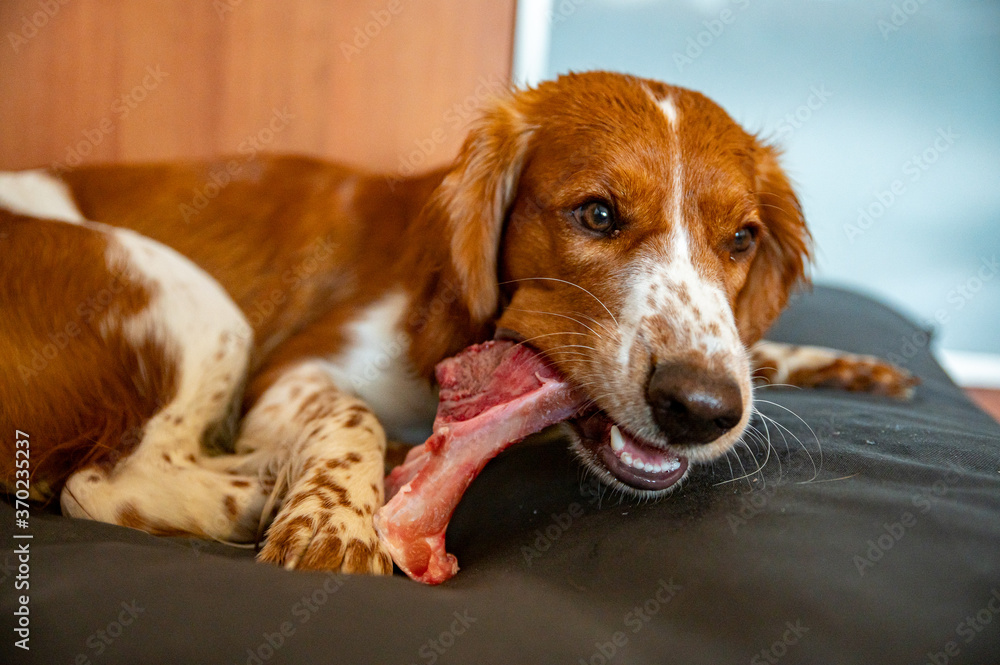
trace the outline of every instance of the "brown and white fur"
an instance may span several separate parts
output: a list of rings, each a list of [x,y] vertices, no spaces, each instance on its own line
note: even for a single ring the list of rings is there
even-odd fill
[[[771,148],[737,126],[720,108],[696,92],[615,73],[570,75],[496,100],[475,124],[453,166],[403,181],[298,156],[130,166],[88,166],[60,174],[42,170],[0,174],[0,416],[3,480],[10,491],[27,486],[15,465],[14,430],[30,434],[30,489],[35,500],[59,497],[64,514],[166,533],[252,543],[267,528],[259,559],[288,567],[388,574],[393,569],[372,528],[372,514],[382,504],[386,440],[419,440],[436,412],[432,368],[441,359],[497,334],[514,336],[537,348],[637,445],[707,463],[734,448],[752,415],[754,364],[778,382],[840,386],[898,395],[911,390],[911,377],[873,358],[758,342],[804,275],[810,239],[796,198]],[[716,436],[690,436],[673,427],[662,395],[728,409]],[[575,443],[582,459],[607,482],[621,485],[587,446]],[[614,226],[596,229],[591,222],[595,202],[613,213]],[[217,185],[203,209],[183,208],[212,181]],[[664,389],[656,370],[673,367]]]

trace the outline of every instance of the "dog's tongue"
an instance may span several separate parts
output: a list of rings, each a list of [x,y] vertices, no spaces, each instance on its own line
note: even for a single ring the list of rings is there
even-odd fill
[[[617,427],[601,413],[596,413],[576,423],[583,444],[599,455],[604,467],[621,482],[639,490],[659,491],[670,487],[684,477],[688,467],[688,460],[662,449],[645,445]]]
[[[456,506],[467,488],[489,460],[510,445],[550,425],[570,418],[578,412],[584,401],[568,384],[531,349],[506,341],[494,341],[470,347],[458,355],[443,361],[435,368],[440,390],[440,400],[432,436],[422,445],[411,450],[405,461],[386,478],[386,495],[391,499],[375,515],[375,525],[381,539],[398,566],[413,579],[430,584],[438,584],[452,577],[458,570],[457,559],[445,551],[445,531]]]

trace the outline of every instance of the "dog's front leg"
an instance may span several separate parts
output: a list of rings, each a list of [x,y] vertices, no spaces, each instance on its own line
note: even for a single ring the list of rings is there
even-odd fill
[[[818,346],[802,346],[766,341],[760,341],[751,350],[755,376],[769,384],[794,386],[804,388],[832,388],[856,392],[879,394],[901,399],[910,399],[919,380],[907,371],[877,357],[850,353]]]
[[[338,389],[320,362],[305,362],[285,371],[263,394],[246,416],[236,455],[273,478],[279,508],[258,559],[288,568],[332,570],[354,573],[391,574],[393,561],[382,547],[373,527],[373,514],[383,503],[383,469],[386,441],[382,427],[364,403]]]

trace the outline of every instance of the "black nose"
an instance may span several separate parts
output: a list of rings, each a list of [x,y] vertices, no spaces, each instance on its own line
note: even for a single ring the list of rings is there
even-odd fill
[[[739,424],[744,411],[740,389],[733,379],[726,374],[710,371],[691,362],[681,361],[661,363],[655,367],[647,386],[647,399],[652,408],[655,420],[671,442],[679,445],[710,443]]]

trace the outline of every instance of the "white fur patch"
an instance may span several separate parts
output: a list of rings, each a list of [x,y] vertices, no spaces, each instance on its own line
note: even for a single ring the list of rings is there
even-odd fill
[[[402,292],[392,292],[367,308],[348,328],[349,347],[326,362],[327,368],[340,388],[361,398],[377,416],[390,439],[411,442],[422,442],[431,432],[429,424],[433,421],[437,406],[437,398],[429,382],[417,376],[408,362],[409,337],[401,324],[409,305],[408,299]]]
[[[132,231],[87,223],[111,237],[105,257],[109,271],[149,291],[150,304],[137,314],[129,315],[110,307],[99,325],[103,331],[118,330],[136,347],[151,338],[164,346],[168,362],[176,362],[176,394],[143,426],[142,439],[134,451],[111,471],[89,467],[72,475],[60,499],[65,514],[110,522],[180,530],[216,538],[244,541],[254,538],[266,496],[256,474],[237,476],[202,467],[201,439],[208,427],[226,417],[246,371],[253,334],[244,316],[220,285],[210,276],[174,250]],[[139,373],[148,369],[140,362]]]
[[[722,290],[705,279],[693,265],[688,236],[683,225],[675,225],[667,240],[638,261],[623,322],[626,341],[632,342],[641,330],[647,345],[656,352],[658,330],[665,325],[670,328],[666,337],[671,340],[669,346],[657,355],[664,355],[664,351],[680,354],[694,351],[705,357],[718,356],[735,371],[745,363],[736,360],[745,356],[731,309]],[[623,349],[619,358],[624,370],[628,362],[628,349]]]
[[[17,172],[0,172],[0,206],[16,213],[47,219],[52,219],[74,223],[80,223],[84,221],[66,184],[41,169]]]
[[[205,403],[206,385],[218,385],[220,390],[228,383],[230,388],[242,378],[252,340],[252,331],[244,316],[225,290],[210,276],[188,259],[169,247],[129,230],[116,228],[112,231],[119,247],[109,246],[109,262],[113,270],[117,251],[126,250],[129,264],[138,276],[156,288],[149,308],[131,319],[122,322],[122,330],[133,343],[139,343],[151,336],[158,337],[178,357],[178,391],[175,400],[179,408],[196,412],[206,408],[215,409],[217,405]]]
[[[672,128],[676,131],[678,123],[678,110],[672,97],[669,95],[663,99],[658,101],[658,105],[666,116]]]
[[[93,466],[78,471],[69,478],[61,494],[60,501],[63,515],[111,523],[121,523],[123,509],[127,506],[150,527],[169,528],[218,539],[235,542],[251,542],[255,536],[266,497],[256,474],[236,475],[204,468],[180,455],[174,455],[169,462],[163,457],[129,458],[110,472]]]

